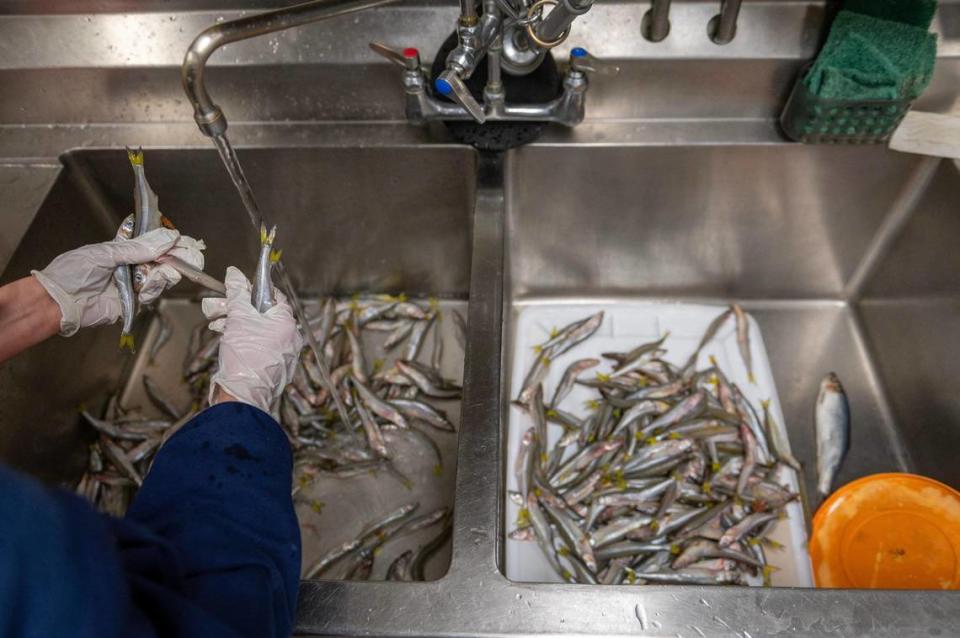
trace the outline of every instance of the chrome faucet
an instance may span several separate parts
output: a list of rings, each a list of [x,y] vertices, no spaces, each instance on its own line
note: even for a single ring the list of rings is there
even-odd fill
[[[531,104],[513,104],[506,101],[502,72],[517,76],[527,75],[537,68],[551,49],[566,40],[575,18],[589,10],[594,0],[538,0],[527,6],[524,0],[482,0],[482,14],[478,16],[473,0],[463,0],[457,26],[457,46],[446,56],[444,68],[431,84],[416,49],[396,50],[376,41],[370,44],[372,50],[403,68],[401,77],[406,96],[407,119],[415,124],[432,120],[490,122],[551,122],[570,127],[580,123],[584,116],[585,93],[588,87],[587,72],[618,73],[618,67],[598,60],[578,46],[571,51],[568,68],[562,80],[562,93],[552,100]],[[482,94],[482,104],[471,92],[466,83],[485,57],[487,64],[487,81]],[[544,8],[553,5],[553,9],[544,16]],[[436,94],[449,98],[452,102],[437,98]]]
[[[224,45],[363,10],[393,3],[398,0],[314,0],[308,2],[215,25],[205,30],[195,38],[185,55],[181,70],[181,77],[184,90],[194,109],[195,120],[202,133],[215,139],[227,130],[227,120],[221,109],[213,101],[206,88],[205,79],[205,64],[213,53]]]
[[[563,79],[563,91],[556,99],[540,104],[510,104],[506,102],[500,73],[501,44],[498,37],[488,49],[489,76],[484,91],[484,105],[479,105],[462,83],[467,99],[477,106],[470,107],[437,99],[428,93],[426,76],[417,49],[408,48],[401,52],[375,42],[370,45],[374,51],[403,67],[402,80],[406,97],[406,111],[409,122],[420,124],[431,120],[493,122],[515,121],[550,122],[572,127],[583,120],[585,108],[585,94],[588,87],[587,73],[615,74],[620,68],[594,58],[585,49],[577,47],[571,50],[568,70]],[[450,87],[451,92],[460,90]]]

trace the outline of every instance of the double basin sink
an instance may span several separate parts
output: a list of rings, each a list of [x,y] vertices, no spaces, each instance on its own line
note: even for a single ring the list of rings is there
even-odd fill
[[[450,555],[433,581],[420,583],[304,581],[301,593],[299,632],[313,634],[626,634],[642,630],[657,635],[812,633],[911,633],[936,629],[960,613],[960,600],[949,593],[714,589],[648,586],[611,588],[510,582],[504,575],[505,433],[516,306],[532,301],[645,299],[725,303],[737,299],[760,323],[795,455],[805,464],[808,493],[813,493],[815,454],[811,415],[820,377],[833,370],[843,379],[851,402],[854,441],[840,483],[880,471],[912,471],[960,486],[954,455],[960,441],[960,404],[951,388],[960,342],[950,336],[960,316],[959,220],[954,213],[960,173],[954,164],[872,148],[806,147],[778,143],[682,143],[665,145],[605,146],[537,145],[495,156],[462,147],[411,142],[391,146],[347,147],[335,145],[240,148],[241,159],[264,208],[281,229],[286,264],[304,297],[369,290],[467,300],[468,330],[456,471],[449,473],[455,514]],[[84,469],[86,434],[76,415],[76,405],[108,396],[131,373],[132,359],[117,352],[115,326],[50,340],[0,368],[0,459],[51,482],[76,480]],[[66,154],[59,174],[2,274],[3,283],[18,278],[75,245],[106,239],[132,205],[127,158],[117,149],[86,149]],[[228,264],[252,265],[258,244],[214,150],[147,149],[149,175],[165,212],[186,233],[207,240],[207,271],[219,275]],[[198,293],[184,285],[172,294],[186,299]]]

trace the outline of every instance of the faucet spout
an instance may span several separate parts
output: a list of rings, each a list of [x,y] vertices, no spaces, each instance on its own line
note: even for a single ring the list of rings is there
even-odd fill
[[[205,69],[207,61],[214,52],[224,45],[359,11],[393,3],[399,0],[313,0],[308,2],[215,25],[201,32],[194,40],[185,54],[181,69],[181,77],[183,88],[194,109],[194,118],[201,131],[210,138],[221,135],[227,130],[227,120],[221,108],[215,104],[206,87],[205,80]]]

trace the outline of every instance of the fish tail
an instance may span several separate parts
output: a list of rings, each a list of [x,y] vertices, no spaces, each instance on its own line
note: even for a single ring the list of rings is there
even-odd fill
[[[122,333],[120,337],[119,343],[119,347],[121,350],[125,349],[129,349],[131,353],[135,351],[135,343],[134,336],[131,334]]]
[[[143,166],[144,162],[144,158],[142,150],[142,147],[138,147],[135,151],[131,146],[126,148],[129,161],[134,166]]]
[[[269,232],[267,234],[265,225],[261,225],[261,244],[272,245],[275,239],[276,233],[276,226],[271,227]]]
[[[754,373],[752,371],[748,371],[748,382],[755,385],[757,383],[756,380]]]
[[[282,250],[278,249],[273,249],[275,250],[271,250],[269,258],[271,264],[277,263],[280,259],[282,254]]]

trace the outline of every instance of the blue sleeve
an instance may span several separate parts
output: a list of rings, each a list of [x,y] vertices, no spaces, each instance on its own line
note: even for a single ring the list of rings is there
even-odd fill
[[[291,454],[285,436],[270,416],[250,406],[231,402],[208,409],[172,437],[157,455],[152,470],[123,520],[102,516],[72,494],[48,488],[0,466],[0,636],[106,638],[126,636],[151,637],[284,637],[290,634],[294,619],[300,564],[300,532],[290,496]]]
[[[46,638],[50,636],[76,636],[80,638],[112,638],[133,634],[124,630],[136,627],[125,579],[111,534],[109,521],[97,513],[85,502],[69,493],[47,489],[32,479],[0,465],[0,636],[15,636],[19,638]],[[152,636],[148,631],[137,635]]]
[[[231,628],[238,636],[283,637],[290,635],[295,617],[300,569],[300,532],[291,497],[292,456],[287,439],[274,419],[254,407],[239,403],[224,403],[205,410],[171,438],[158,453],[150,471],[120,527],[126,532],[120,539],[121,559],[130,579],[132,595],[140,608],[151,611],[155,627],[182,631],[181,603],[184,599]],[[163,630],[160,635],[182,635]]]

